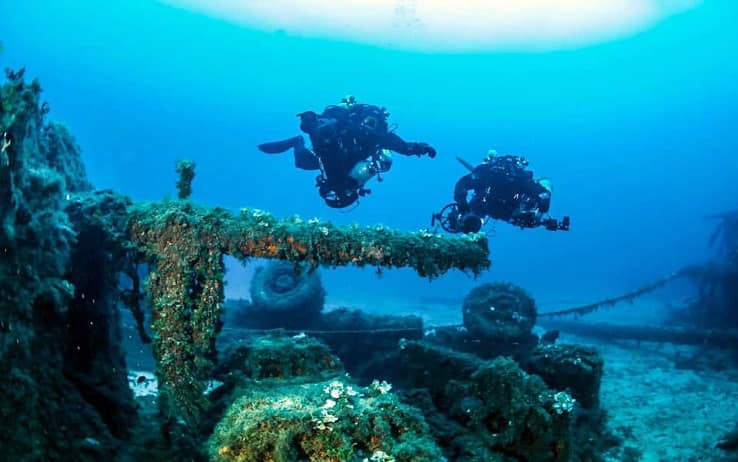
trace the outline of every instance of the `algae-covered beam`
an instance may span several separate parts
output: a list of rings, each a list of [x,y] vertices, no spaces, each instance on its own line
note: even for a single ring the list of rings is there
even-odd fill
[[[433,278],[453,269],[469,271],[476,275],[489,266],[487,238],[483,233],[458,237],[447,237],[425,231],[413,232],[399,232],[380,225],[369,227],[361,227],[357,225],[339,226],[313,219],[304,221],[298,217],[280,221],[265,211],[244,209],[232,222],[233,226],[227,242],[226,252],[237,257],[267,257],[306,263],[317,266],[372,266],[392,268],[407,267],[413,268],[420,276]]]
[[[152,327],[155,333],[153,347],[158,366],[157,374],[160,381],[160,406],[163,413],[171,419],[183,421],[191,427],[196,426],[204,403],[205,380],[209,377],[215,352],[214,346],[219,327],[220,306],[223,300],[223,255],[228,254],[243,259],[250,257],[276,258],[315,266],[344,266],[411,267],[424,277],[436,277],[454,268],[477,274],[490,265],[486,237],[482,234],[460,237],[443,237],[426,232],[402,233],[382,227],[337,226],[314,219],[306,221],[296,218],[280,220],[265,212],[257,210],[243,210],[237,217],[224,209],[199,207],[187,201],[169,201],[155,204],[140,204],[132,207],[130,215],[130,236],[139,251],[148,256],[153,268],[147,287],[152,314]]]
[[[390,268],[411,267],[422,277],[437,277],[452,269],[468,271],[476,276],[490,265],[487,237],[482,233],[455,237],[442,236],[425,231],[413,232],[400,232],[382,226],[362,227],[357,225],[339,226],[313,219],[305,221],[299,218],[278,219],[267,212],[255,209],[244,209],[237,217],[225,210],[202,208],[186,202],[171,201],[158,204],[149,204],[137,207],[132,216],[133,240],[148,246],[151,253],[156,255],[159,236],[164,229],[170,227],[195,227],[199,235],[209,246],[241,259],[252,257],[273,258],[306,263],[317,266],[374,266]]]

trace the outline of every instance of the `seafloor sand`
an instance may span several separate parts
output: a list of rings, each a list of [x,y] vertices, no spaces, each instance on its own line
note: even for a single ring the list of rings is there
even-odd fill
[[[738,461],[738,454],[728,454],[714,447],[720,437],[738,426],[738,354],[735,352],[659,343],[628,341],[607,341],[566,335],[560,341],[587,344],[598,349],[606,361],[601,393],[603,407],[608,410],[612,430],[624,439],[625,446],[642,455],[636,461]],[[668,309],[662,301],[642,298],[631,305],[626,304],[601,310],[583,318],[583,322],[602,322],[626,324],[642,324],[658,326],[668,314]]]
[[[609,426],[615,434],[623,438],[624,445],[608,457],[612,461],[674,462],[709,461],[738,461],[738,456],[726,454],[714,447],[719,438],[738,424],[738,368],[723,368],[728,362],[726,352],[702,351],[696,348],[652,343],[624,341],[609,342],[563,334],[560,342],[590,345],[598,349],[604,358],[605,366],[601,396],[603,406],[609,413]],[[379,306],[367,304],[361,306],[351,303],[332,303],[328,308],[344,305],[380,314],[420,314],[428,325],[456,324],[461,322],[460,308],[441,305],[415,305],[399,301],[390,303],[385,300]],[[658,323],[663,315],[663,304],[657,301],[641,301],[632,306],[610,308],[586,317],[585,322]],[[142,350],[134,350],[131,367],[153,366]],[[700,370],[676,367],[686,358],[695,358]]]
[[[629,342],[608,343],[563,335],[561,341],[588,344],[597,348],[606,360],[601,392],[602,406],[608,410],[610,429],[624,440],[624,450],[620,451],[609,460],[622,461],[624,454],[641,454],[636,460],[646,461],[720,461],[735,460],[714,447],[719,437],[735,427],[738,418],[738,371],[699,371],[675,368],[675,357],[697,352],[695,348],[676,347],[672,345]]]

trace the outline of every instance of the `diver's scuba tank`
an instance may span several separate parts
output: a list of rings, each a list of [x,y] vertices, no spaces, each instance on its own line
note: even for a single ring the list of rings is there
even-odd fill
[[[358,184],[360,188],[373,177],[379,173],[387,172],[391,168],[392,162],[391,152],[385,149],[381,149],[377,156],[359,162],[354,166],[349,174]]]

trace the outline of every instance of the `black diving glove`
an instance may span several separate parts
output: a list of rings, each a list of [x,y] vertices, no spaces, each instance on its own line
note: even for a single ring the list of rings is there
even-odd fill
[[[406,150],[399,150],[399,152],[402,152],[408,155],[416,155],[418,156],[427,155],[433,159],[436,155],[436,151],[433,147],[426,143],[422,142],[409,142],[406,146]]]
[[[542,223],[547,230],[552,231],[556,231],[559,229],[557,220],[553,218],[543,220]]]
[[[435,158],[437,153],[436,151],[433,147],[426,143],[418,143],[419,151],[420,149],[420,154],[423,155],[423,154],[427,155],[431,158]]]

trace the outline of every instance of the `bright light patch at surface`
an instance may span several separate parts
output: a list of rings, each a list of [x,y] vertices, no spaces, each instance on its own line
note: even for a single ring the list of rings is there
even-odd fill
[[[582,46],[626,36],[648,28],[664,18],[697,5],[702,0],[163,0],[167,3],[267,31],[281,31],[298,36],[331,38],[411,50],[436,51],[512,50],[541,50]]]

